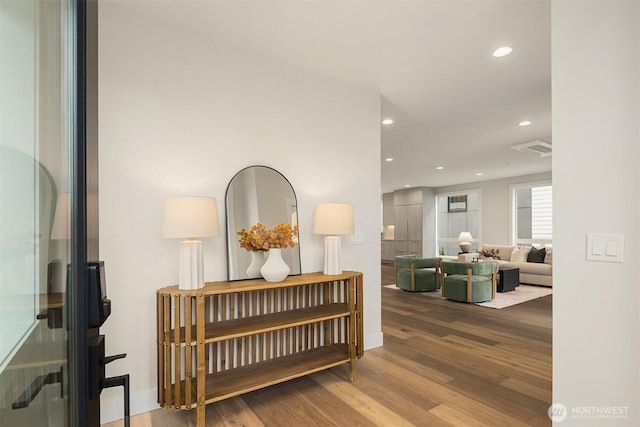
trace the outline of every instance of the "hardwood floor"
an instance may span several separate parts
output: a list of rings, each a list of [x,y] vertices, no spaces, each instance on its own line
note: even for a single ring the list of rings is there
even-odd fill
[[[356,382],[348,382],[348,365],[338,367],[206,406],[207,426],[276,426],[280,427],[343,426],[551,426],[547,411],[551,401],[552,359],[552,295],[500,310],[443,300],[382,287],[382,324],[385,346],[367,351],[357,364],[358,373]],[[131,418],[131,426],[195,426],[195,412],[160,409]],[[382,265],[382,286],[395,282],[393,266]],[[121,426],[124,422],[118,421],[106,426]]]

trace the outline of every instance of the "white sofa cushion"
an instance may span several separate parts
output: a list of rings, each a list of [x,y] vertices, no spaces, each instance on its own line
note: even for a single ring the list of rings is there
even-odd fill
[[[513,262],[526,262],[528,254],[531,248],[529,247],[517,247],[511,252],[511,256],[510,261]]]
[[[546,247],[546,255],[545,253],[544,263],[547,264],[552,265],[553,256],[552,247],[548,247],[547,249]]]

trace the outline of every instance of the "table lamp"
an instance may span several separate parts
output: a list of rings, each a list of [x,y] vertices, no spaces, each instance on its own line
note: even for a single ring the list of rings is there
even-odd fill
[[[183,290],[196,289],[204,287],[202,242],[194,238],[199,237],[220,236],[220,231],[216,199],[208,197],[167,197],[164,203],[163,228],[162,237],[169,238],[189,238],[181,242],[180,259],[179,289]]]
[[[314,220],[314,226],[313,230],[314,234],[323,234],[327,235],[324,240],[325,244],[324,275],[337,275],[342,274],[341,261],[341,234],[348,235],[354,233],[354,225],[353,208],[351,204],[343,203],[321,203],[316,206]]]
[[[458,238],[459,246],[461,250],[461,252],[466,253],[470,251],[473,240],[473,238],[470,232],[461,232]]]

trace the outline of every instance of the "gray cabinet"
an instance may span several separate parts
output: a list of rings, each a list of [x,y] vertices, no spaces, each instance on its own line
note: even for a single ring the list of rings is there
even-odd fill
[[[395,250],[395,255],[414,255],[420,257],[422,256],[423,226],[423,217],[422,188],[394,191]]]
[[[426,187],[417,187],[383,194],[383,225],[394,225],[394,241],[382,241],[382,261],[390,261],[399,255],[432,256],[436,253],[434,249],[435,241],[435,215],[434,211],[435,201],[434,189]]]
[[[396,255],[411,255],[422,256],[422,204],[407,205],[395,206],[395,217],[396,221],[395,228]]]
[[[393,262],[395,257],[395,241],[393,240],[382,240],[381,245],[381,257],[382,261],[389,261]]]

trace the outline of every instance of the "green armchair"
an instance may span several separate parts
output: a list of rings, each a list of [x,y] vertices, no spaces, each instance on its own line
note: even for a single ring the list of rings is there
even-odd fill
[[[440,266],[441,258],[418,258],[414,256],[396,256],[395,261],[397,284],[398,287],[406,291],[419,292],[425,292],[434,291],[440,288],[440,281],[441,277],[440,270]]]
[[[498,263],[494,261],[492,262],[464,262],[446,261],[442,263],[442,294],[445,298],[457,301],[466,302],[481,302],[494,299],[496,291],[496,274],[498,270]]]

